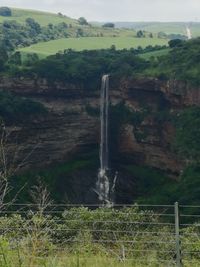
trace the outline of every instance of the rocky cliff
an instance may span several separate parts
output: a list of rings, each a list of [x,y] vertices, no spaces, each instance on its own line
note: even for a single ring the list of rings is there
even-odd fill
[[[80,85],[66,84],[58,83],[50,84],[45,80],[9,79],[1,76],[0,83],[0,89],[9,91],[16,95],[26,97],[42,103],[48,110],[48,114],[19,123],[15,123],[7,126],[10,136],[7,146],[12,155],[15,154],[15,161],[17,165],[23,162],[23,168],[30,169],[36,169],[45,168],[54,164],[70,161],[71,159],[92,151],[96,151],[96,156],[98,161],[99,130],[100,124],[98,114],[100,91],[97,87],[90,91]],[[110,142],[117,140],[114,145],[115,149],[111,149],[112,166],[116,169],[123,171],[124,166],[129,165],[142,165],[153,167],[162,170],[170,176],[176,178],[184,167],[184,163],[179,160],[176,154],[172,152],[171,145],[174,135],[174,128],[171,122],[167,118],[167,114],[180,110],[187,106],[200,104],[200,91],[196,88],[192,88],[187,85],[177,81],[166,82],[153,79],[126,79],[117,84],[111,80],[110,87],[110,93],[111,105],[114,107],[121,103],[132,113],[143,114],[142,119],[137,123],[132,123],[125,119],[121,120],[120,129],[115,129],[115,123],[113,131],[117,138],[110,138]],[[95,185],[94,170],[91,174],[87,172],[83,176],[92,176],[91,181],[83,190],[87,191],[88,186]],[[72,175],[74,180],[78,180],[81,175],[81,170]],[[128,175],[127,181],[133,183],[132,178]],[[111,116],[112,120],[118,120],[118,117]],[[80,178],[84,181],[84,177]]]

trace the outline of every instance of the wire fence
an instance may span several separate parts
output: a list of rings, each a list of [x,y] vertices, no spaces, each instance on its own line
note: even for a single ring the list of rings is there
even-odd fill
[[[104,206],[94,205],[49,205],[45,206],[28,204],[29,205],[19,204],[8,206],[0,212],[0,263],[5,263],[11,257],[15,259],[16,266],[30,266],[27,263],[31,261],[32,266],[48,266],[42,265],[41,261],[48,260],[53,258],[62,259],[65,263],[65,258],[69,259],[72,255],[80,260],[85,257],[88,259],[99,256],[129,264],[128,266],[186,266],[191,267],[196,266],[200,266],[200,206],[183,206],[176,203],[173,205],[116,205],[109,208]]]

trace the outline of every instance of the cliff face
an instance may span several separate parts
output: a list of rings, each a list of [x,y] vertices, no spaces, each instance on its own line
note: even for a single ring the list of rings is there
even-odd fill
[[[98,116],[91,115],[87,107],[96,111],[99,107],[100,90],[89,91],[81,86],[77,86],[70,84],[60,84],[62,83],[49,84],[44,80],[9,79],[5,78],[1,78],[0,83],[0,89],[6,90],[18,95],[31,98],[44,104],[48,110],[48,114],[39,118],[12,125],[7,127],[11,137],[8,146],[10,152],[17,151],[16,162],[21,163],[25,157],[24,164],[26,168],[38,168],[61,162],[65,162],[85,151],[98,148],[100,122]],[[118,154],[113,157],[114,164],[120,169],[120,164],[134,164],[145,165],[157,168],[163,170],[173,176],[178,175],[184,166],[184,163],[177,159],[177,155],[171,152],[170,145],[173,139],[174,133],[174,128],[170,121],[165,119],[165,114],[174,111],[180,110],[187,106],[200,104],[200,90],[195,88],[191,88],[187,85],[180,82],[163,82],[153,79],[130,80],[126,79],[117,84],[111,80],[110,96],[112,105],[114,106],[122,102],[131,112],[142,112],[146,110],[145,115],[140,124],[135,125],[126,121],[122,122],[118,136]]]
[[[49,109],[49,114],[39,119],[27,122],[20,125],[11,126],[10,129],[17,138],[20,145],[19,149],[23,155],[23,150],[33,151],[30,163],[35,164],[44,165],[49,164],[55,161],[63,161],[71,157],[74,153],[78,153],[82,148],[93,145],[97,145],[99,138],[99,118],[96,116],[90,116],[87,111],[87,106],[94,108],[98,108],[100,94],[99,90],[89,91],[81,86],[77,86],[70,84],[49,84],[44,80],[40,80],[34,81],[22,79],[10,79],[2,78],[0,81],[0,88],[25,97],[29,97],[44,104]],[[148,106],[149,113],[139,127],[141,131],[146,130],[145,137],[139,141],[135,138],[133,125],[128,124],[122,125],[122,130],[119,143],[121,152],[130,154],[139,163],[174,172],[179,172],[181,168],[181,164],[177,159],[176,155],[170,152],[169,146],[174,134],[173,126],[165,120],[161,123],[152,118],[152,113],[159,115],[162,111],[169,110],[180,110],[186,106],[200,104],[200,90],[195,88],[191,88],[184,84],[177,82],[161,82],[157,80],[149,79],[143,79],[139,80],[122,80],[119,85],[111,84],[110,95],[112,106],[122,101],[132,111],[139,111]]]

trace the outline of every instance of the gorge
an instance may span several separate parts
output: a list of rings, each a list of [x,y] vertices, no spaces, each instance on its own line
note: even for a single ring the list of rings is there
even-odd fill
[[[9,155],[13,154],[17,147],[18,152],[15,160],[17,164],[32,150],[31,157],[27,159],[21,171],[23,173],[37,170],[43,178],[42,169],[56,170],[57,164],[70,164],[63,173],[57,172],[53,180],[49,181],[49,189],[59,192],[58,200],[66,199],[73,203],[93,203],[96,198],[96,194],[93,190],[96,182],[95,178],[99,163],[98,150],[100,136],[99,109],[99,102],[100,96],[98,88],[92,91],[88,90],[81,85],[62,83],[49,84],[45,79],[35,80],[1,77],[0,88],[15,95],[28,98],[41,103],[45,106],[48,112],[36,118],[10,123],[6,126],[12,139],[8,139],[8,147]],[[130,203],[141,196],[137,185],[139,177],[138,173],[131,170],[132,166],[140,167],[145,166],[157,170],[170,181],[176,181],[185,165],[184,161],[179,159],[171,147],[174,135],[174,126],[166,117],[172,113],[180,111],[187,106],[200,104],[200,96],[198,88],[192,87],[186,83],[175,81],[162,81],[150,78],[134,79],[122,79],[117,84],[111,77],[110,86],[110,115],[111,119],[110,158],[112,163],[111,168],[119,171],[116,187],[116,203]],[[32,176],[31,184],[36,178]],[[166,119],[161,119],[164,114]]]

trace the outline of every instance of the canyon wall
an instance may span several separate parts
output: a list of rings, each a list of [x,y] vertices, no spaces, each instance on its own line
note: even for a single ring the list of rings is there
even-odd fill
[[[16,164],[21,164],[22,169],[38,169],[58,163],[66,162],[75,157],[91,150],[98,151],[100,122],[98,115],[100,92],[99,88],[87,90],[84,86],[78,85],[59,83],[50,84],[45,80],[33,80],[0,77],[0,89],[11,92],[16,95],[29,98],[42,103],[48,110],[48,114],[22,122],[8,124],[7,129],[9,133],[9,141],[7,145],[10,155],[15,155],[15,160]],[[121,169],[121,165],[137,165],[154,167],[163,171],[173,178],[177,178],[184,167],[184,164],[171,149],[175,131],[173,124],[165,116],[170,113],[177,112],[187,106],[200,104],[200,90],[191,87],[186,84],[176,81],[161,81],[154,79],[123,79],[118,83],[111,79],[110,86],[110,93],[111,105],[115,106],[122,102],[131,112],[143,112],[146,110],[143,120],[137,125],[124,121],[120,127],[120,131],[117,132],[118,136],[118,153],[112,157],[115,168]]]

